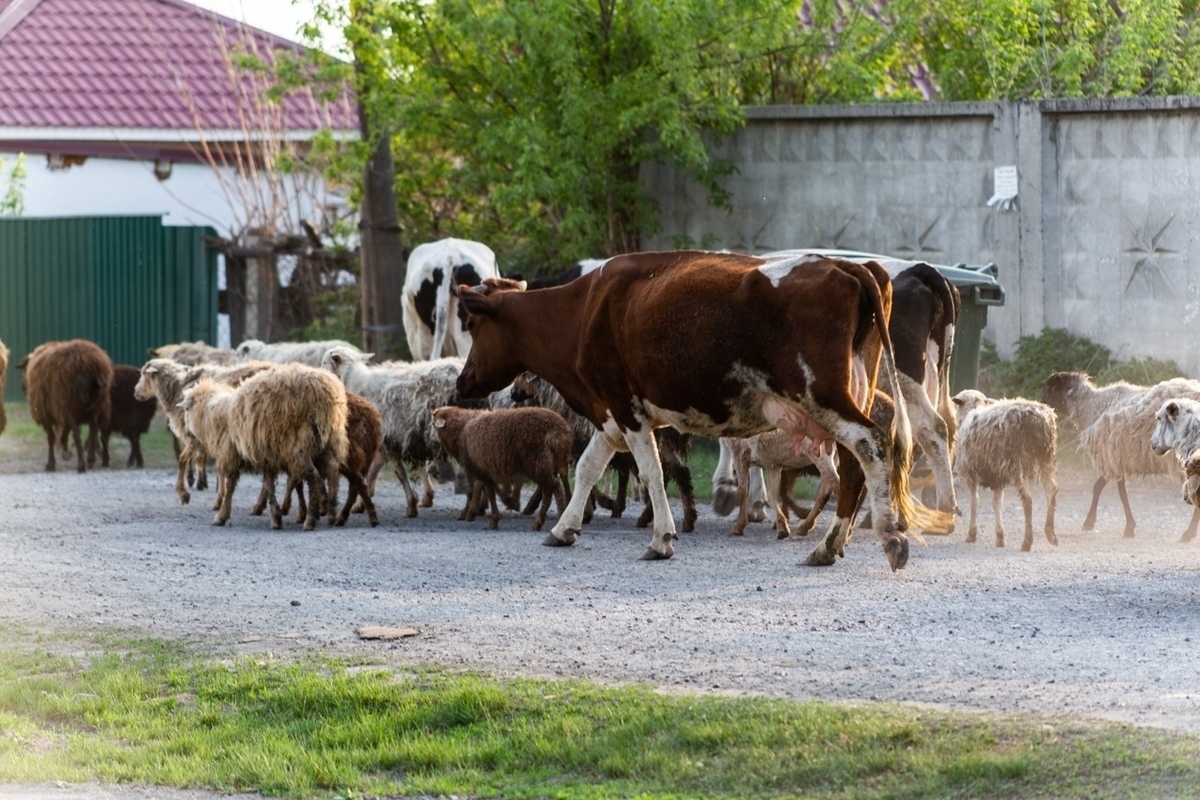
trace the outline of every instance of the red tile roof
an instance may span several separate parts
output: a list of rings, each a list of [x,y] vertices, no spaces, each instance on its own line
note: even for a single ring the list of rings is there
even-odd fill
[[[253,78],[231,79],[225,53],[241,49],[265,58],[277,51],[303,52],[302,46],[179,0],[0,0],[0,128],[31,128],[172,130],[194,140],[198,127],[206,131],[242,131],[242,117],[249,115],[251,129],[259,128],[255,117],[273,112],[254,111]],[[357,116],[348,91],[332,105],[317,101],[309,90],[289,94],[283,105],[285,129],[298,132],[330,127],[337,131],[358,131]]]

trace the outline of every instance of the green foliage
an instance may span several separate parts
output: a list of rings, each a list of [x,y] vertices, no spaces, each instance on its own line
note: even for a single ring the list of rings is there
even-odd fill
[[[998,397],[1021,397],[1037,399],[1043,395],[1046,379],[1051,373],[1061,371],[1087,372],[1099,386],[1120,380],[1141,384],[1152,384],[1183,374],[1173,361],[1136,357],[1127,361],[1116,359],[1108,348],[1089,339],[1072,334],[1064,329],[1045,328],[1040,334],[1023,336],[1018,340],[1014,359],[1010,361],[1001,360],[991,342],[982,342],[980,385],[987,394]]]
[[[8,216],[19,217],[23,215],[25,207],[24,201],[26,172],[25,163],[25,156],[23,152],[18,154],[8,177],[7,184],[0,199],[0,216]],[[0,174],[4,168],[4,161],[0,157]]]
[[[68,648],[85,656],[64,657],[42,648],[0,647],[0,779],[6,783],[103,782],[215,789],[286,797],[456,795],[522,798],[681,797],[1130,797],[1187,795],[1200,779],[1198,738],[1129,727],[1072,723],[1057,719],[950,714],[879,704],[846,706],[824,703],[659,694],[647,687],[605,688],[577,681],[500,680],[439,670],[342,661],[205,660],[155,642],[122,642],[117,656],[89,643]]]

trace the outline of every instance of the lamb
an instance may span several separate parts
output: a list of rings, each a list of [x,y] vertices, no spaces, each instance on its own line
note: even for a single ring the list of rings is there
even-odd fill
[[[567,421],[573,431],[574,439],[572,460],[576,463],[596,431],[595,427],[584,417],[570,408],[560,393],[546,381],[529,372],[519,375],[512,385],[512,399],[519,403],[533,403],[556,412]],[[669,428],[661,428],[654,431],[665,482],[674,479],[679,488],[684,511],[681,529],[685,532],[693,531],[698,516],[690,470],[685,463],[691,447],[691,436]],[[625,508],[625,499],[629,476],[638,474],[635,461],[630,453],[616,453],[608,465],[618,473],[617,498],[612,499],[598,490],[593,490],[595,504],[612,511],[612,518],[620,518]],[[637,527],[646,528],[653,519],[653,509],[647,504],[637,522]]]
[[[1155,414],[1155,424],[1150,441],[1151,450],[1158,456],[1165,456],[1174,449],[1184,465],[1183,497],[1185,501],[1199,507],[1197,491],[1200,486],[1200,419],[1200,403],[1193,398],[1181,397],[1165,400]]]
[[[214,364],[224,366],[232,366],[238,362],[237,354],[234,350],[210,346],[201,340],[168,345],[149,349],[149,355],[153,358],[170,358],[180,363],[191,366],[202,364]]]
[[[100,432],[108,423],[111,407],[111,387],[113,383],[113,366],[108,356],[99,346],[89,341],[77,339],[68,341],[48,342],[40,345],[21,362],[20,367],[24,370],[23,383],[33,420],[46,431],[49,454],[45,470],[56,471],[55,448],[57,431],[71,431],[77,455],[77,472],[86,472],[84,453],[79,430],[81,425],[88,424],[88,461],[93,463]],[[107,445],[103,443],[103,461],[108,462]]]
[[[154,397],[140,401],[135,395],[135,388],[140,379],[140,371],[135,367],[123,364],[113,366],[114,378],[110,393],[111,409],[108,422],[101,427],[103,466],[108,467],[108,446],[111,435],[114,431],[122,435],[130,442],[131,450],[126,466],[144,468],[143,454],[140,445],[140,437],[147,432],[157,411],[157,404]]]
[[[417,517],[418,498],[409,481],[408,465],[421,470],[424,490],[421,506],[432,506],[433,488],[425,466],[445,454],[432,426],[431,409],[450,404],[458,395],[456,383],[464,362],[462,358],[453,357],[414,363],[397,362],[375,366],[366,363],[374,354],[363,354],[355,348],[334,347],[325,354],[323,367],[338,376],[346,388],[374,404],[381,414],[383,431],[383,454],[393,465],[407,497],[406,517]],[[372,487],[379,471],[373,468],[368,483]]]
[[[1043,400],[1061,413],[1065,413],[1079,431],[1079,443],[1100,474],[1093,487],[1092,501],[1082,529],[1089,532],[1094,526],[1101,492],[1110,480],[1116,480],[1126,520],[1124,538],[1134,537],[1135,525],[1126,488],[1126,478],[1130,476],[1165,475],[1180,477],[1179,459],[1156,456],[1149,446],[1156,411],[1169,399],[1180,397],[1200,400],[1200,382],[1178,378],[1150,386],[1133,385],[1122,381],[1098,388],[1085,373],[1059,372],[1048,376]],[[1180,541],[1188,541],[1194,537],[1200,524],[1200,509],[1194,509],[1191,520]]]
[[[0,341],[0,434],[4,433],[7,423],[6,412],[4,408],[3,401],[6,384],[9,351],[2,341]]]
[[[203,377],[185,393],[181,404],[185,411],[187,428],[216,459],[223,486],[222,504],[212,524],[224,525],[230,516],[232,498],[241,470],[261,471],[269,496],[272,529],[282,527],[282,513],[275,495],[275,476],[286,471],[290,482],[307,480],[310,502],[303,530],[314,530],[323,495],[322,478],[336,488],[339,465],[347,460],[347,398],[342,384],[326,371],[291,363],[255,374],[236,388]]]
[[[1057,415],[1050,406],[1034,401],[1022,399],[990,399],[977,390],[964,390],[952,398],[957,407],[959,434],[954,463],[956,473],[965,481],[970,494],[970,519],[966,542],[974,542],[977,537],[978,489],[980,485],[993,491],[996,547],[1005,547],[1005,534],[1002,517],[1003,489],[1009,485],[1015,485],[1021,500],[1025,519],[1025,530],[1021,550],[1030,551],[1033,543],[1032,498],[1025,484],[1032,480],[1040,480],[1046,495],[1047,505],[1044,533],[1050,544],[1057,546],[1054,522],[1057,493],[1056,473]]]
[[[571,459],[573,434],[567,422],[555,412],[541,408],[525,408],[492,410],[468,409],[447,406],[433,410],[433,425],[445,450],[461,464],[470,478],[478,483],[487,497],[490,507],[489,528],[498,529],[499,512],[496,500],[496,487],[531,480],[538,485],[543,498],[531,529],[541,531],[552,497],[557,503],[560,515],[565,507],[570,488],[568,476]],[[475,502],[470,497],[459,519],[473,517],[469,510]]]
[[[190,494],[185,484],[185,474],[194,461],[199,465],[200,477],[197,481],[197,489],[206,488],[204,464],[208,456],[203,447],[187,435],[183,410],[179,406],[186,386],[204,376],[226,381],[239,379],[276,366],[265,362],[255,362],[224,368],[213,365],[187,366],[168,358],[154,358],[143,365],[140,378],[134,389],[134,397],[138,400],[158,399],[168,419],[168,426],[177,439],[185,443],[179,458],[175,491],[182,505],[190,503]],[[219,506],[220,494],[219,490],[213,507]]]
[[[296,343],[290,342],[270,344],[254,339],[241,342],[236,349],[238,363],[245,363],[251,361],[263,361],[277,363],[298,363],[313,367],[321,367],[324,354],[335,347],[347,348],[361,355],[361,351],[356,347],[342,340],[332,340]]]

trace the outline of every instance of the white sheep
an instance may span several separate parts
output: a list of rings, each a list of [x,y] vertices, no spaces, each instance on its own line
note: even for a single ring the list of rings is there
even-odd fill
[[[272,528],[282,526],[282,514],[275,493],[275,476],[285,471],[291,484],[303,480],[309,485],[310,504],[303,528],[312,531],[323,500],[322,478],[336,495],[339,465],[347,461],[347,395],[341,383],[326,371],[290,363],[258,373],[235,388],[204,377],[186,391],[181,405],[185,412],[187,429],[216,459],[221,481],[221,505],[212,524],[223,526],[230,516],[232,498],[241,471],[247,469],[263,473],[263,486],[268,492]]]
[[[414,363],[398,362],[376,365],[366,363],[373,354],[363,354],[352,348],[334,347],[323,358],[323,367],[338,376],[346,388],[374,404],[381,414],[383,430],[383,454],[393,465],[407,497],[407,517],[417,517],[418,498],[409,481],[408,466],[417,468],[421,474],[425,493],[419,505],[432,506],[433,487],[428,475],[427,464],[445,454],[432,426],[431,409],[451,404],[457,396],[457,380],[465,359],[454,357]],[[367,483],[373,489],[379,471],[373,467]]]
[[[1032,498],[1025,484],[1038,479],[1045,491],[1047,506],[1044,533],[1051,545],[1057,545],[1054,522],[1057,494],[1056,472],[1057,416],[1050,406],[1034,401],[1022,399],[991,399],[976,390],[964,390],[953,398],[959,425],[959,436],[954,462],[955,473],[965,481],[970,495],[970,520],[966,541],[975,542],[977,534],[978,486],[993,490],[996,547],[1005,546],[1005,533],[1002,517],[1003,489],[1010,484],[1016,486],[1024,510],[1025,530],[1021,550],[1030,551],[1033,543]]]
[[[1100,474],[1093,487],[1092,501],[1083,525],[1084,531],[1093,530],[1101,491],[1111,479],[1116,481],[1126,520],[1123,536],[1134,537],[1135,523],[1126,488],[1126,478],[1132,476],[1163,475],[1180,478],[1179,458],[1157,456],[1148,445],[1156,413],[1165,401],[1176,397],[1200,399],[1200,382],[1178,378],[1150,386],[1133,385],[1122,381],[1098,388],[1085,373],[1059,372],[1048,377],[1043,400],[1071,420],[1079,432],[1079,444]],[[1181,541],[1187,541],[1194,537],[1200,522],[1200,509],[1196,509]]]
[[[334,340],[303,342],[288,342],[268,344],[256,339],[242,341],[236,349],[238,363],[244,363],[251,361],[264,361],[276,363],[298,363],[313,367],[320,367],[325,353],[335,347],[349,348],[357,353],[362,353],[356,346],[342,340]]]
[[[1164,402],[1154,415],[1155,424],[1150,441],[1151,450],[1158,455],[1165,456],[1173,450],[1183,463],[1184,471],[1183,496],[1186,502],[1200,509],[1197,495],[1200,484],[1200,402],[1190,398],[1173,398]]]

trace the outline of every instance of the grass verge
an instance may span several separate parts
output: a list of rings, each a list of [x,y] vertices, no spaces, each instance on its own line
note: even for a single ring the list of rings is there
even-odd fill
[[[14,783],[49,781],[131,783],[244,791],[289,797],[433,794],[516,798],[689,797],[944,798],[1191,796],[1200,783],[1199,738],[1157,731],[1029,716],[1005,717],[942,713],[889,705],[849,706],[825,703],[700,696],[664,696],[647,687],[605,688],[579,681],[499,680],[485,676],[315,658],[296,662],[213,659],[161,642],[96,641],[61,656],[62,644],[0,647],[0,781]]]

